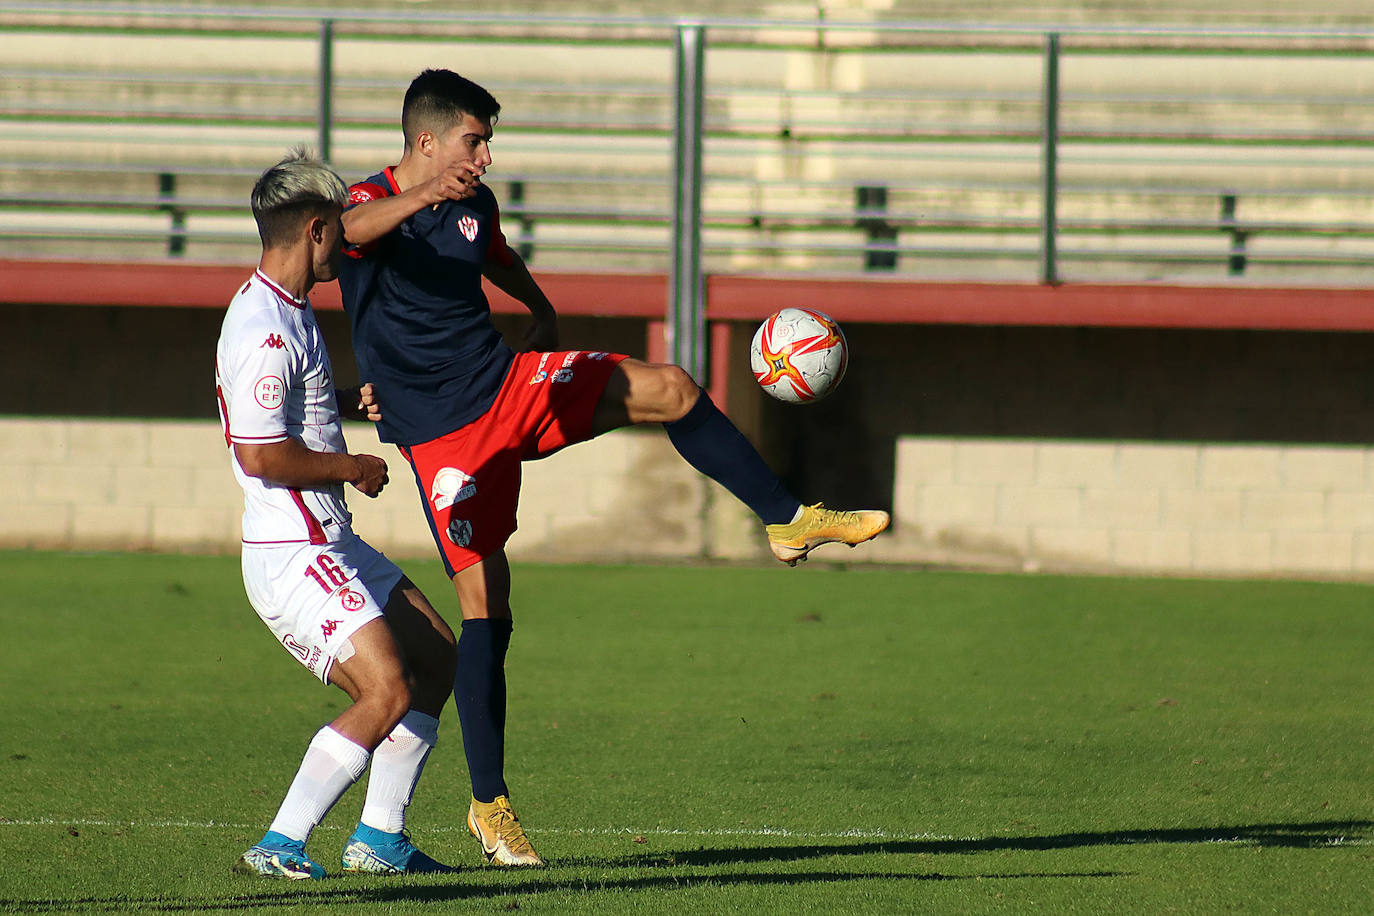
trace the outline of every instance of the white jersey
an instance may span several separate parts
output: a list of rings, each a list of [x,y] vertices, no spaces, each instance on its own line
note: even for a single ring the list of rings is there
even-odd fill
[[[328,354],[309,301],[294,298],[259,270],[234,296],[223,321],[216,354],[216,384],[226,443],[257,445],[297,439],[309,450],[320,452],[346,452]],[[232,471],[244,491],[243,539],[244,545],[319,544],[340,542],[351,534],[351,517],[345,504],[343,484],[304,488],[287,487],[249,476],[241,468],[230,447]]]

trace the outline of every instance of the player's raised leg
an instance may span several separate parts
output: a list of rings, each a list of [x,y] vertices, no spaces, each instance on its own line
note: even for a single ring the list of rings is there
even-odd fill
[[[504,667],[513,627],[510,603],[510,568],[503,549],[455,573],[453,580],[464,617],[458,642],[458,667],[453,686],[472,786],[472,799],[468,815],[468,829],[479,841],[488,863],[511,866],[541,866],[545,863],[532,846],[511,804],[504,776],[504,733],[506,714],[506,684]]]
[[[616,367],[597,407],[593,425],[594,434],[631,424],[662,423],[674,447],[694,468],[721,484],[754,512],[765,525],[771,548],[776,558],[793,566],[821,544],[839,542],[853,546],[871,539],[889,527],[889,514],[880,510],[833,511],[820,504],[805,507],[784,486],[748,440],[716,406],[706,392],[680,367],[625,359]]]
[[[406,812],[431,750],[436,745],[439,718],[452,684],[456,661],[453,633],[418,588],[404,578],[394,587],[385,609],[385,617],[405,663],[405,676],[412,699],[410,708],[374,752],[365,803],[359,823],[345,845],[341,860],[343,871],[382,874],[452,872],[458,870],[434,860],[415,846],[406,830]]]

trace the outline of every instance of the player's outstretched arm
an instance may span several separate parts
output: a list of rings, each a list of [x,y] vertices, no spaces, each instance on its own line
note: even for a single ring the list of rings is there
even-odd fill
[[[448,168],[430,180],[411,186],[399,194],[382,197],[370,197],[366,191],[367,185],[355,186],[350,197],[352,204],[342,215],[345,239],[350,245],[363,246],[376,241],[395,230],[410,216],[426,207],[432,207],[445,200],[461,200],[474,195],[480,183],[481,171],[469,163],[461,163]]]
[[[489,258],[483,265],[483,275],[498,288],[527,307],[535,320],[524,336],[524,349],[540,352],[556,350],[558,345],[557,315],[553,306],[531,275],[523,259],[513,250],[509,250],[509,263],[505,265]]]
[[[365,495],[375,497],[389,480],[385,460],[373,455],[317,452],[306,448],[298,439],[288,438],[278,442],[262,445],[234,443],[235,458],[246,474],[279,485],[291,487],[309,487],[348,482]]]

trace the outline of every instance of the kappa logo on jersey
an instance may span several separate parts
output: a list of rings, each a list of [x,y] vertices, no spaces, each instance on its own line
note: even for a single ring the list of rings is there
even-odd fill
[[[285,385],[281,378],[271,375],[260,378],[254,385],[254,397],[259,406],[269,410],[278,408],[282,405],[285,394]]]
[[[345,611],[354,612],[361,610],[366,605],[366,599],[359,593],[345,587],[340,589],[338,593],[341,604]]]
[[[436,512],[441,511],[458,502],[468,499],[476,493],[477,489],[475,478],[454,467],[444,467],[437,472],[434,478],[430,498]]]
[[[280,334],[269,333],[265,341],[259,348],[285,349],[287,345]]]
[[[358,204],[367,202],[378,199],[383,196],[385,196],[381,189],[371,184],[364,183],[355,186],[350,189],[349,200],[350,204]]]
[[[447,535],[451,542],[459,547],[467,547],[471,541],[473,531],[471,521],[456,518],[451,520],[447,528]]]
[[[470,242],[474,242],[477,238],[479,226],[476,220],[471,216],[465,214],[457,223],[458,228],[464,237]]]

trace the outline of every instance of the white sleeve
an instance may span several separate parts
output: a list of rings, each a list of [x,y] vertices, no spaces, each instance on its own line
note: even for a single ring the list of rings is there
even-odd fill
[[[232,388],[227,400],[229,438],[232,442],[242,444],[268,444],[288,439],[288,402],[297,371],[292,348],[283,342],[289,339],[287,329],[256,322],[241,331],[230,351],[226,382]]]

